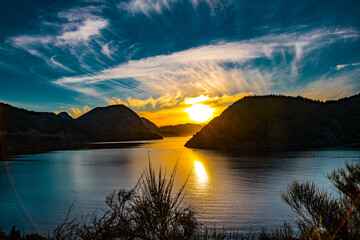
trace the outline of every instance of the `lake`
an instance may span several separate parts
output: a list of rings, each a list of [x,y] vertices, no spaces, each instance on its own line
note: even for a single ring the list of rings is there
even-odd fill
[[[198,219],[211,226],[237,230],[242,233],[259,233],[263,227],[269,229],[286,221],[290,222],[295,220],[291,210],[281,199],[281,194],[294,179],[314,181],[318,186],[332,191],[330,183],[324,175],[339,167],[343,167],[346,162],[358,162],[360,158],[360,150],[347,148],[334,148],[312,151],[293,151],[278,153],[260,157],[246,157],[213,150],[188,149],[183,146],[188,138],[181,138],[166,138],[162,140],[117,143],[117,148],[102,149],[102,143],[94,143],[97,149],[57,151],[38,154],[16,156],[6,162],[0,162],[0,225],[7,233],[14,224],[26,233],[39,232],[46,235],[64,220],[70,205],[74,202],[73,215],[77,214],[100,213],[107,195],[118,189],[129,189],[135,185],[143,170],[148,166],[149,158],[153,166],[166,168],[169,174],[178,161],[178,166],[175,187],[179,188],[189,175],[189,180],[186,186],[185,204],[190,204],[198,214]]]

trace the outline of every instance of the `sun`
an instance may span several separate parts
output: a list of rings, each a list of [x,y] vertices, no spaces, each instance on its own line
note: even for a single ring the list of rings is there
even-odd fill
[[[185,112],[189,114],[189,119],[200,123],[204,122],[212,118],[215,111],[215,109],[210,107],[210,106],[199,103],[185,109],[184,110]]]

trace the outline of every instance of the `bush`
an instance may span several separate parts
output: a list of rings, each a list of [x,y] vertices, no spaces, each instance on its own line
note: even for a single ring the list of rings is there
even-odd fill
[[[282,195],[285,202],[289,204],[298,217],[297,223],[300,231],[300,238],[303,239],[342,239],[346,240],[353,239],[360,239],[360,204],[359,200],[360,196],[360,163],[356,164],[346,164],[346,167],[334,171],[326,176],[331,181],[339,196],[335,197],[328,193],[320,190],[314,184],[309,182],[301,183],[295,181],[288,187],[287,192]]]
[[[298,239],[294,234],[293,230],[291,226],[285,222],[283,226],[275,228],[272,232],[267,232],[266,229],[263,229],[258,239],[259,240],[294,240]]]
[[[256,239],[253,234],[242,236],[235,231],[229,232],[225,230],[219,230],[215,228],[209,228],[197,221],[195,213],[190,206],[183,205],[184,190],[187,180],[177,193],[173,193],[173,188],[177,167],[175,166],[168,180],[161,169],[157,175],[149,162],[148,168],[144,171],[135,187],[129,190],[122,190],[114,192],[107,197],[106,202],[108,208],[100,218],[94,214],[77,217],[70,219],[70,213],[73,205],[70,207],[65,221],[54,230],[54,239],[81,239],[85,240],[90,239],[94,240],[101,239],[139,239],[150,240],[185,239],[202,240],[215,239],[234,239],[245,240]]]
[[[256,239],[256,235],[250,234],[243,236],[234,231],[230,232],[207,227],[198,222],[193,211],[190,206],[184,206],[182,202],[184,194],[185,183],[176,194],[172,192],[176,171],[175,167],[168,180],[161,170],[156,174],[149,161],[149,167],[144,172],[135,187],[128,191],[122,190],[114,192],[107,197],[106,201],[108,208],[100,218],[94,215],[77,217],[70,220],[69,215],[71,207],[64,223],[57,227],[54,232],[54,239],[169,239]],[[360,163],[356,164],[346,164],[346,168],[336,170],[327,175],[340,195],[336,198],[325,192],[319,190],[314,183],[294,181],[282,196],[298,216],[299,233],[296,235],[290,225],[285,223],[270,232],[263,230],[257,239],[264,240],[343,239],[360,239]]]
[[[47,238],[42,236],[38,234],[30,234],[23,236],[22,236],[20,231],[15,228],[15,226],[13,226],[9,234],[7,236],[5,232],[4,233],[0,227],[0,240],[46,240]]]
[[[108,209],[102,217],[98,218],[94,216],[87,216],[73,219],[69,221],[69,214],[64,223],[55,229],[54,236],[57,239],[191,239],[196,235],[199,228],[199,224],[195,217],[194,211],[188,206],[183,206],[182,201],[184,196],[183,192],[186,182],[175,195],[173,192],[173,187],[176,171],[176,166],[167,180],[161,169],[157,176],[149,161],[149,167],[142,175],[136,186],[132,189],[127,191],[123,190],[113,193],[107,197],[106,202]]]

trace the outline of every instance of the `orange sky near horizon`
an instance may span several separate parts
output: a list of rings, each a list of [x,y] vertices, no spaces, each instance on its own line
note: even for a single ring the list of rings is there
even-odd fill
[[[216,96],[212,97],[202,94],[198,96],[194,97],[181,98],[179,95],[177,97],[169,96],[166,98],[155,99],[151,98],[145,100],[127,99],[127,101],[123,101],[120,99],[114,99],[106,101],[111,105],[118,104],[123,104],[134,110],[139,116],[144,117],[151,121],[160,127],[163,126],[190,123],[205,125],[215,117],[219,116],[228,106],[246,96],[253,95],[253,93],[240,93],[232,96],[224,95],[220,97]],[[146,109],[146,105],[151,105],[152,109]]]
[[[144,117],[151,121],[160,127],[163,126],[190,123],[205,125],[215,117],[220,115],[228,106],[246,96],[255,94],[251,92],[249,93],[239,93],[231,96],[227,95],[217,96],[212,97],[202,94],[195,97],[184,97],[179,93],[176,95],[166,95],[158,98],[138,99],[130,98],[123,100],[119,98],[109,99],[105,99],[108,105],[116,105],[121,104],[127,106],[137,113],[140,117]],[[86,106],[82,108],[71,108],[68,112],[71,117],[77,118],[91,110],[90,106]],[[57,110],[55,113],[59,113]]]
[[[163,126],[190,123],[205,125],[214,118],[218,116],[228,107],[233,103],[243,98],[243,97],[253,95],[253,92],[244,93],[240,93],[233,95],[211,96],[203,94],[193,97],[185,97],[179,92],[174,95],[167,94],[158,98],[138,99],[134,98],[130,98],[123,100],[119,98],[105,99],[105,102],[109,105],[115,105],[122,104],[130,108],[137,113],[140,117],[144,117],[151,121],[160,127]],[[88,106],[81,108],[71,108],[68,112],[71,117],[77,118],[92,109]],[[293,96],[302,95],[309,98],[322,100],[333,99],[337,99],[343,97],[343,96],[336,98],[314,98],[314,95],[292,93],[286,95]]]

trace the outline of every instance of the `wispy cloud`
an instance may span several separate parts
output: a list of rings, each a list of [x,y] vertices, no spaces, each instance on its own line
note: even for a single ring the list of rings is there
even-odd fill
[[[111,59],[113,59],[111,55],[112,55],[112,52],[109,47],[109,43],[107,43],[103,45],[102,46],[101,52],[105,55]]]
[[[83,22],[84,20],[91,19],[97,19],[99,14],[102,12],[102,8],[98,6],[90,5],[88,6],[78,7],[74,7],[69,9],[63,10],[57,13],[57,17],[60,18],[67,20],[67,22],[65,26],[71,27],[70,23]]]
[[[128,103],[124,101],[123,101],[119,98],[115,98],[111,99],[105,99],[106,102],[110,105],[123,105],[128,106]]]
[[[6,42],[8,44],[9,54],[12,48],[23,50],[43,60],[47,65],[46,67],[54,68],[55,71],[63,73],[64,71],[68,72],[64,74],[80,72],[84,73],[88,71],[93,72],[95,66],[101,62],[98,58],[99,52],[95,51],[94,46],[102,45],[102,31],[109,26],[109,20],[99,15],[103,9],[96,7],[89,6],[87,7],[78,7],[69,9],[58,13],[50,18],[52,20],[43,20],[39,26],[39,34],[27,34],[9,37]],[[111,59],[109,46],[105,43],[102,53]],[[95,89],[79,89],[79,92],[88,93],[93,95],[97,95]],[[91,68],[83,61],[84,55],[93,59]],[[63,61],[57,60],[58,55]]]
[[[325,75],[318,79],[309,83],[305,87],[297,89],[295,93],[290,93],[290,95],[299,95],[313,99],[322,100],[337,99],[351,95],[355,92],[359,90],[359,77],[360,73],[359,69],[353,69],[345,74],[339,73],[335,75]]]
[[[100,34],[100,30],[104,28],[108,25],[107,21],[103,19],[96,20],[86,19],[81,26],[79,26],[77,30],[73,31],[64,32],[61,36],[57,36],[56,39],[56,44],[75,44],[88,41],[91,36],[98,35]]]
[[[136,61],[130,61],[115,68],[105,70],[91,76],[67,77],[56,80],[55,83],[69,88],[83,86],[90,87],[97,83],[112,80],[130,78],[135,79],[141,83],[147,91],[155,95],[161,95],[166,94],[169,90],[174,91],[190,92],[193,94],[208,92],[213,93],[223,91],[227,93],[238,90],[242,88],[258,88],[257,91],[266,91],[268,83],[264,82],[262,78],[255,79],[251,82],[247,82],[246,75],[256,72],[256,70],[226,69],[219,64],[226,62],[235,62],[240,63],[250,59],[263,56],[261,47],[255,45],[238,43],[224,43],[220,44],[205,46],[171,54],[147,58]]]
[[[337,70],[338,70],[344,69],[351,66],[353,67],[360,66],[360,62],[356,62],[358,63],[344,64],[338,65],[334,68]]]
[[[123,2],[119,3],[118,7],[130,12],[134,14],[140,12],[145,13],[143,14],[149,15],[150,12],[155,12],[160,13],[162,12],[164,8],[170,9],[170,5],[178,0],[132,0],[128,2]]]
[[[63,64],[58,61],[55,60],[56,54],[54,57],[53,55],[50,59],[50,60],[53,65],[65,70],[70,72],[74,72],[74,71],[67,67]]]
[[[72,108],[71,111],[68,112],[71,117],[73,118],[77,118],[86,113],[90,111],[92,109],[88,106],[85,106],[85,107],[81,109],[79,108]]]
[[[82,48],[87,45],[90,40],[101,38],[101,31],[106,28],[109,24],[108,20],[101,16],[102,7],[88,6],[86,7],[76,7],[58,12],[56,15],[51,17],[50,20],[43,19],[39,25],[39,34],[26,34],[9,37],[7,43],[16,48],[22,49],[45,60],[51,66],[59,67],[66,70],[68,67],[64,64],[60,67],[60,65],[53,62],[53,57],[56,53],[65,55],[70,53],[74,54],[78,54],[78,52],[73,50],[75,48]]]
[[[75,119],[86,113],[90,111],[92,109],[88,106],[86,106],[82,108],[75,108],[77,107],[71,108],[70,110],[64,111],[66,112],[73,118]],[[58,114],[63,111],[56,111],[53,113]]]
[[[171,107],[180,103],[183,99],[182,95],[180,91],[176,92],[178,93],[172,94],[168,93],[163,96],[156,98],[150,97],[146,99],[141,99],[137,98],[129,97],[124,101],[120,98],[106,99],[105,100],[109,105],[122,104],[128,106],[133,107],[139,110],[144,109],[149,109],[153,110],[157,108],[162,108]]]
[[[41,45],[48,44],[54,41],[54,38],[51,36],[35,36],[23,35],[19,35],[21,36],[12,37],[10,38],[10,42],[11,42],[16,46],[21,47],[25,47],[33,45],[41,44],[43,44]]]
[[[118,7],[127,11],[133,14],[140,13],[142,13],[148,16],[150,16],[151,13],[155,13],[160,14],[165,10],[170,10],[174,4],[181,1],[182,0],[131,0],[128,2],[122,2],[118,4]],[[191,3],[194,8],[198,6],[200,2],[203,2],[207,4],[213,12],[216,7],[220,7],[225,5],[229,5],[231,2],[231,0],[185,0]]]
[[[87,42],[92,36],[100,35],[100,31],[108,25],[108,21],[104,19],[98,19],[94,20],[92,19],[88,19],[80,23],[77,23],[77,27],[76,30],[70,31],[65,31],[60,35],[50,35],[42,36],[38,35],[36,36],[22,35],[10,38],[10,42],[17,47],[21,47],[25,49],[31,49],[31,47],[38,46],[50,45],[54,46],[65,45],[65,44],[74,45],[79,44],[83,42]]]
[[[185,98],[184,101],[185,104],[194,104],[210,100],[210,97],[202,95],[200,95],[200,96],[192,98]]]
[[[291,84],[299,77],[298,69],[302,67],[304,63],[303,59],[312,52],[335,42],[349,38],[358,38],[358,32],[352,29],[341,30],[320,29],[305,33],[297,33],[274,35],[269,35],[251,40],[235,42],[220,42],[216,44],[208,45],[177,52],[167,55],[160,55],[127,62],[91,75],[59,78],[54,83],[76,91],[83,91],[84,87],[89,90],[93,89],[100,93],[96,86],[101,83],[111,81],[115,82],[122,79],[135,79],[143,90],[143,101],[129,101],[129,106],[143,106],[153,103],[156,98],[149,97],[149,95],[159,98],[167,94],[174,95],[180,91],[185,98],[205,94],[211,97],[223,95],[231,96],[240,92],[253,92],[257,94],[267,94],[276,87]],[[294,57],[289,60],[283,59],[284,64],[277,64],[270,68],[262,65],[255,66],[251,63],[257,59],[267,59],[272,61],[285,51],[294,52]],[[122,89],[114,85],[114,91]]]

